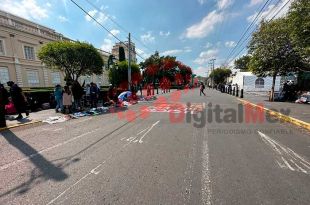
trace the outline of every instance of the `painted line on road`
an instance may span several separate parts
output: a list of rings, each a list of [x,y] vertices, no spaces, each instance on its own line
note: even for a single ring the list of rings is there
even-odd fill
[[[72,189],[81,182],[92,174],[97,175],[104,169],[102,168],[101,170],[97,170],[101,167],[109,160],[115,155],[122,151],[127,145],[131,144],[132,141],[130,141],[124,145],[116,152],[110,155],[109,157],[99,164],[94,168],[90,170],[90,171],[77,181],[62,192],[56,197],[50,201],[47,205],[53,204],[53,203],[65,194],[70,190]]]
[[[37,156],[39,156],[38,155],[51,150],[53,149],[69,143],[87,135],[95,132],[100,129],[95,129],[95,130],[88,132],[85,133],[75,137],[63,142],[50,147],[44,149],[38,152],[32,154],[26,157],[12,162],[1,166],[0,169],[0,171],[4,170],[8,168],[24,161],[28,160]]]
[[[23,123],[15,125],[9,126],[2,128],[0,128],[0,131],[2,131],[10,129],[19,127],[33,124],[40,123],[43,121],[34,120],[33,121],[25,123]]]
[[[278,118],[279,119],[284,121],[298,126],[308,130],[310,131],[310,123],[305,122],[301,120],[297,119],[296,118],[285,115],[279,112],[274,111],[264,107],[262,107],[258,105],[245,100],[240,99],[236,99],[240,101],[241,101],[242,104],[247,104],[252,106],[253,107],[263,108],[266,112],[267,113]]]
[[[154,127],[161,121],[159,120],[153,124],[143,135],[139,140],[139,143],[143,143],[142,139],[150,132],[153,128]]]
[[[309,162],[303,157],[298,154],[288,147],[285,147],[287,146],[281,144],[275,140],[263,133],[259,131],[257,131],[263,142],[267,145],[274,151],[276,155],[276,159],[275,159],[280,168],[284,169],[288,169],[292,171],[302,172],[306,174],[310,174],[310,162]]]
[[[202,159],[203,159],[202,163],[203,166],[201,184],[202,182],[202,204],[207,205],[211,205],[211,198],[212,194],[211,185],[211,179],[210,168],[209,155],[208,140],[208,136],[205,128],[203,132],[204,132],[203,141],[203,154]]]

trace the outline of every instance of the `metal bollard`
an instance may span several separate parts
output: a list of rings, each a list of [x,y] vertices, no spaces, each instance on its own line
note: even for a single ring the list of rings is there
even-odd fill
[[[236,97],[240,96],[239,95],[239,89],[237,87],[236,93]]]
[[[158,85],[157,87],[157,95],[158,93]]]
[[[233,89],[233,96],[235,96],[235,86]]]
[[[240,98],[243,98],[243,89],[241,89],[240,94]]]

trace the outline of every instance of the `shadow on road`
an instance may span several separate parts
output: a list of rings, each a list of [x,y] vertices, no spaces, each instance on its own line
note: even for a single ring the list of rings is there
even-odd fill
[[[29,180],[10,190],[2,194],[0,194],[0,198],[15,191],[21,194],[26,192],[31,188],[31,184],[35,184],[39,183],[43,181],[51,180],[58,181],[62,181],[69,177],[62,169],[64,169],[56,166],[50,162],[40,154],[38,154],[38,151],[32,147],[9,130],[4,131],[0,133],[11,145],[17,149],[27,157],[32,155],[36,155],[34,157],[30,157],[29,160],[35,167],[31,172]]]

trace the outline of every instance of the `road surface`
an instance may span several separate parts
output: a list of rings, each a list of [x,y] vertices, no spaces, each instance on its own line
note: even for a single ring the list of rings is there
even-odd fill
[[[212,90],[206,90],[207,96],[200,96],[197,89],[186,93],[182,91],[163,95],[158,103],[141,103],[130,107],[129,110],[113,114],[82,118],[52,125],[44,124],[18,128],[1,132],[0,143],[0,204],[61,204],[66,205],[79,204],[226,204],[310,204],[310,136],[308,132],[286,123],[264,121],[255,123],[243,120],[234,122],[234,110],[238,110],[239,101],[235,97]],[[208,111],[218,105],[223,111],[220,119],[216,119],[215,110],[211,120]],[[180,107],[185,106],[191,107],[186,110]],[[207,110],[205,118],[202,110]]]

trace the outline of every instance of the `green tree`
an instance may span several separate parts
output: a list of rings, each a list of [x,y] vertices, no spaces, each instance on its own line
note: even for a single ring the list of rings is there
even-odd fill
[[[307,67],[309,68],[310,62],[310,1],[308,0],[294,0],[290,8],[287,19],[289,29],[290,33],[290,36],[294,45],[294,48],[298,51]]]
[[[248,71],[249,71],[249,64],[251,57],[248,55],[246,55],[239,58],[240,59],[235,60],[234,64],[236,69],[240,69],[241,72]]]
[[[41,48],[38,54],[39,59],[48,67],[52,69],[62,71],[65,75],[65,79],[67,83],[77,80],[80,76],[85,75],[90,75],[94,74],[98,75],[103,72],[103,66],[104,62],[100,54],[97,49],[90,44],[82,42],[58,41],[48,43]]]
[[[262,22],[258,31],[255,31],[249,44],[249,53],[251,54],[250,67],[251,71],[255,74],[262,77],[267,76],[271,76],[273,79],[271,92],[271,96],[270,100],[274,101],[273,100],[276,75],[285,75],[289,72],[294,71],[299,67],[303,67],[301,60],[301,58],[293,47],[289,37],[290,35],[288,27],[285,19],[279,19],[268,22]]]
[[[231,70],[226,68],[219,68],[215,69],[210,73],[209,78],[212,78],[213,79],[215,84],[218,84],[226,82],[226,78],[230,76],[231,72]]]
[[[109,70],[109,75],[108,73],[109,79],[109,81],[115,86],[120,87],[124,89],[127,89],[128,85],[128,62],[126,61],[121,61],[123,62],[119,62],[116,66],[115,64],[112,69]],[[132,62],[131,67],[132,83],[137,83],[141,80],[141,76],[140,72],[139,65],[133,63]]]

